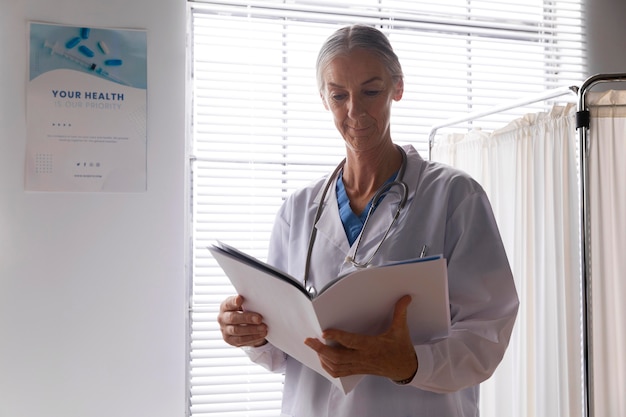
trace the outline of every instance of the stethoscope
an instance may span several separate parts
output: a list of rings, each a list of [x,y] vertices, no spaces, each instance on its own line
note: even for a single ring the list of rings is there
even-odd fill
[[[400,146],[396,145],[401,154],[402,162],[395,180],[387,182],[380,187],[372,198],[372,203],[369,209],[356,243],[352,256],[347,256],[345,261],[350,263],[357,268],[365,268],[369,266],[373,258],[379,251],[391,229],[394,225],[401,211],[406,204],[408,197],[408,185],[403,181],[407,163],[407,156],[405,151]],[[394,186],[399,186],[402,190],[402,196],[391,222],[377,246],[371,255],[365,260],[359,263],[356,259],[359,246],[371,215],[378,205],[386,193],[390,191]],[[331,175],[327,180],[322,192],[315,215],[310,235],[307,252],[304,274],[304,285],[308,292],[314,297],[317,293],[316,289],[309,283],[309,272],[312,252],[317,232],[316,224],[322,215],[325,198],[331,186],[345,165],[346,159],[344,159],[335,169]]]

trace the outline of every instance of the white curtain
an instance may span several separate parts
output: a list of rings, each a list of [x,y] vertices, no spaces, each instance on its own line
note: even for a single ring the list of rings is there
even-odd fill
[[[545,113],[530,114],[494,132],[472,131],[465,135],[455,134],[436,139],[431,158],[467,171],[483,185],[490,198],[515,277],[520,300],[520,310],[510,345],[503,361],[492,378],[483,383],[481,390],[481,417],[507,416],[516,417],[578,417],[583,415],[582,362],[579,195],[577,142],[574,105],[566,105]]]
[[[594,417],[626,416],[626,302],[626,257],[624,253],[626,249],[626,91],[611,91],[602,93],[588,93],[587,104],[591,114],[588,157],[589,179],[588,183],[590,232],[589,241],[591,294],[592,340]]]

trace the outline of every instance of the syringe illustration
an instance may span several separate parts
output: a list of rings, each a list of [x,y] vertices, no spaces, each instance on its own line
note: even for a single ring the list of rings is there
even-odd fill
[[[51,54],[55,54],[71,61],[103,77],[120,84],[129,86],[130,84],[119,78],[113,75],[95,63],[73,54],[64,49],[58,42],[52,43],[47,40],[44,43],[44,47],[51,49]]]

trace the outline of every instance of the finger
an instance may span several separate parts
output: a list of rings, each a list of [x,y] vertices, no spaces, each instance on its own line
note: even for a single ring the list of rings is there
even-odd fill
[[[322,335],[325,341],[332,346],[333,345],[339,345],[346,348],[353,349],[358,349],[364,347],[369,336],[348,332],[336,329],[331,329],[324,331]]]
[[[227,311],[219,314],[218,317],[218,323],[223,326],[230,325],[259,325],[263,323],[263,317],[258,313],[254,312],[232,311]]]
[[[311,338],[307,338],[304,343],[317,353],[320,364],[324,370],[334,377],[346,376],[352,374],[349,369],[349,364],[344,363],[346,358],[345,353],[348,349],[338,346],[329,346],[317,339]]]
[[[391,328],[399,328],[406,327],[408,307],[412,301],[412,297],[409,295],[405,295],[398,300],[395,305],[394,311]]]
[[[227,344],[238,347],[247,346],[260,346],[268,342],[263,335],[253,335],[235,336],[231,336],[227,335],[223,337]]]
[[[243,311],[242,305],[243,306],[244,299],[242,295],[237,295],[226,298],[221,304],[217,319],[220,325],[239,324],[262,324],[263,318],[259,313],[248,311]]]
[[[243,297],[241,295],[237,295],[235,296],[231,296],[227,298],[221,303],[220,308],[221,311],[225,311],[242,310],[243,301]]]
[[[223,338],[226,342],[234,346],[257,346],[265,343],[268,332],[268,328],[264,323],[259,325],[226,325],[221,327]]]
[[[320,356],[320,363],[322,367],[327,373],[336,378],[350,375],[351,374],[344,366],[340,366],[333,362],[329,361],[327,357]]]
[[[305,345],[306,345],[318,353],[320,353],[322,349],[323,349],[325,345],[320,340],[313,338],[308,338],[304,340]]]
[[[267,334],[267,326],[264,324],[257,325],[227,325],[223,326],[222,331],[229,336],[243,337],[264,338]]]
[[[353,350],[344,346],[337,344],[326,344],[319,340],[314,338],[308,338],[305,340],[305,344],[315,351],[320,358],[333,363],[338,363],[346,360],[346,354],[352,354]]]

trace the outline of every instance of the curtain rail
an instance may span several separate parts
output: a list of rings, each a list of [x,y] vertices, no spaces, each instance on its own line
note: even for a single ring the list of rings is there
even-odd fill
[[[568,87],[561,87],[545,91],[541,93],[533,95],[520,99],[493,106],[491,108],[481,111],[470,112],[463,116],[456,118],[449,119],[443,122],[433,125],[429,134],[429,159],[431,159],[432,148],[434,145],[434,139],[436,134],[439,129],[455,125],[460,123],[477,119],[511,109],[535,103],[569,94],[578,94],[578,86],[570,86]]]

